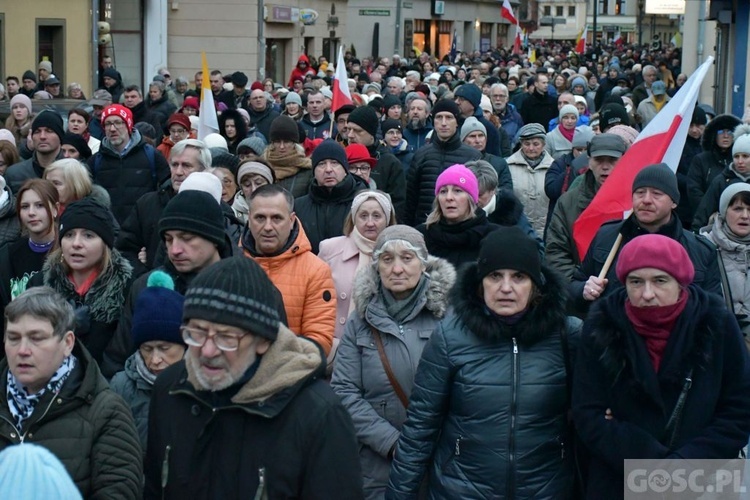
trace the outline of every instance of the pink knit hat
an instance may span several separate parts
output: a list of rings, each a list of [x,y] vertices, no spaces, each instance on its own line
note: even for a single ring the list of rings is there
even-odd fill
[[[677,241],[666,236],[655,234],[649,234],[636,237],[625,245],[619,254],[616,269],[616,274],[619,280],[624,283],[629,273],[635,270],[645,268],[653,268],[661,270],[673,277],[681,286],[685,287],[692,283],[695,275],[694,266],[685,248]]]
[[[468,193],[476,204],[478,203],[479,195],[479,190],[477,178],[466,166],[459,164],[455,164],[442,172],[436,181],[435,190],[435,197],[443,186],[450,185],[458,187]]]

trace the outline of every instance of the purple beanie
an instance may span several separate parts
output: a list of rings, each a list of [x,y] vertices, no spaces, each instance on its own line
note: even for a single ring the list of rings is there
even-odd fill
[[[450,185],[456,186],[462,189],[468,193],[476,204],[478,203],[479,193],[478,181],[476,177],[466,166],[456,163],[442,172],[436,181],[435,190],[435,197],[443,186]]]

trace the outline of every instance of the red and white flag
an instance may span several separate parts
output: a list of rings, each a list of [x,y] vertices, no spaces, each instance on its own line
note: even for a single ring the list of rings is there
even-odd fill
[[[692,74],[686,83],[646,127],[619,161],[617,166],[599,190],[590,204],[574,223],[573,234],[581,260],[585,256],[592,240],[602,224],[610,220],[623,219],[632,208],[632,184],[640,169],[652,164],[665,163],[675,172],[679,163],[686,139],[693,111],[702,82],[713,62],[713,57],[709,56],[705,62]]]
[[[521,46],[522,42],[522,33],[521,29],[519,25],[516,25],[516,34],[513,49],[513,54],[521,54],[522,52]]]
[[[511,4],[509,0],[503,0],[501,11],[501,16],[513,24],[518,25],[518,21],[514,15]]]
[[[332,102],[331,111],[334,113],[342,106],[353,103],[349,89],[345,63],[343,55],[343,47],[340,47],[337,61],[335,69],[332,93]]]
[[[579,35],[575,48],[575,52],[582,55],[585,54],[585,48],[587,36],[587,24],[585,24],[583,29]]]
[[[622,46],[624,43],[624,41],[621,35],[621,32],[619,31],[618,30],[613,40],[613,44],[617,46]]]

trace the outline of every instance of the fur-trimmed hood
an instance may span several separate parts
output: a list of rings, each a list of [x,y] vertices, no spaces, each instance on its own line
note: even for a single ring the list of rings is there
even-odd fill
[[[567,325],[566,307],[567,293],[562,278],[546,266],[542,265],[542,273],[545,283],[540,287],[539,296],[523,318],[514,325],[504,325],[489,311],[479,293],[482,281],[479,277],[476,262],[463,267],[453,292],[451,302],[455,307],[457,316],[470,331],[480,338],[491,342],[504,341],[515,337],[521,345],[532,345]]]
[[[715,140],[718,131],[724,129],[734,130],[741,123],[740,119],[730,114],[723,114],[717,116],[707,124],[702,137],[702,146],[704,151],[711,151],[717,148]]]
[[[98,276],[83,299],[83,304],[89,307],[92,320],[104,323],[112,323],[118,320],[121,314],[123,305],[130,288],[132,275],[132,265],[115,249],[111,249],[111,264],[107,272]],[[73,284],[68,278],[62,263],[59,259],[47,258],[42,270],[45,285],[49,286],[59,292],[68,300],[79,300]]]
[[[454,266],[444,259],[432,256],[428,256],[425,272],[430,277],[430,282],[426,289],[423,307],[430,311],[437,319],[444,318],[449,305],[448,298],[457,276]],[[358,315],[364,319],[369,304],[376,298],[379,292],[380,278],[373,264],[357,272],[353,288],[352,298]]]

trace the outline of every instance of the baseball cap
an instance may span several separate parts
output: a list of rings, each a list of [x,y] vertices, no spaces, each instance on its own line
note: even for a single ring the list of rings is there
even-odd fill
[[[666,86],[664,82],[662,81],[655,81],[651,86],[651,90],[653,95],[662,95],[666,94]]]
[[[112,97],[111,93],[104,89],[100,89],[95,91],[92,97],[88,102],[91,105],[105,106],[112,103]]]

